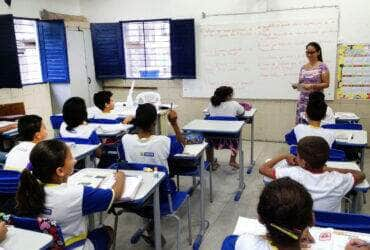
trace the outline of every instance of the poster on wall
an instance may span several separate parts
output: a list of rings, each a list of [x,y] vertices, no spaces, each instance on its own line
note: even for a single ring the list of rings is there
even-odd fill
[[[337,97],[339,99],[365,99],[370,100],[370,45],[360,44],[339,44],[338,51],[338,56],[337,75],[338,82]]]

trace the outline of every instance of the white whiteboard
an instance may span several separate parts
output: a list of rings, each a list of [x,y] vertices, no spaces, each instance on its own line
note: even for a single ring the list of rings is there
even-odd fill
[[[306,63],[305,46],[309,41],[317,41],[322,46],[324,61],[329,67],[331,74],[331,83],[329,88],[326,92],[326,99],[333,100],[335,87],[334,83],[338,34],[338,8],[329,8],[281,11],[276,11],[259,14],[250,14],[234,16],[226,16],[208,17],[196,25],[197,73],[197,80],[183,80],[183,97],[210,97],[218,86],[227,85],[234,87],[234,94],[236,98],[258,99],[297,99],[298,93],[291,88],[291,83],[297,83],[301,66]]]

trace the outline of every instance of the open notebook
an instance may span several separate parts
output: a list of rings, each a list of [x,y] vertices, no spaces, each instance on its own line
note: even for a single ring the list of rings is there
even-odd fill
[[[344,131],[338,130],[340,131],[335,131],[335,136],[336,140],[345,141],[347,142],[351,140],[352,138],[353,140],[353,133],[350,131]]]
[[[113,173],[111,172],[105,174],[99,173],[92,173],[94,172],[86,173],[81,173],[79,172],[75,174],[68,178],[68,184],[75,185],[80,185],[89,186],[94,188],[98,188],[107,189],[111,188],[115,182],[115,178]],[[133,200],[135,197],[143,181],[143,177],[140,175],[126,175],[125,182],[124,192],[120,200],[124,201]]]
[[[359,238],[366,241],[370,241],[370,235],[346,231],[341,231],[330,228],[326,228],[312,227],[309,231],[315,240],[315,243],[311,245],[310,250],[343,250],[348,241],[353,238]],[[266,230],[265,226],[259,223],[257,219],[251,219],[243,217],[239,217],[235,228],[233,234],[238,235],[244,234],[246,233],[256,235],[266,235]]]

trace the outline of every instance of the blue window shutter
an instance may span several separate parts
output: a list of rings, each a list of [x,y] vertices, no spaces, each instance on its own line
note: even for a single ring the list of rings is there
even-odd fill
[[[91,31],[93,46],[93,50],[95,67],[96,79],[102,79],[125,78],[125,66],[123,44],[122,27],[122,23],[96,23],[91,25]]]
[[[171,20],[171,24],[170,28],[171,32],[171,51],[172,77],[182,79],[195,79],[196,77],[195,49],[195,38],[194,19],[180,19],[178,20]]]
[[[38,21],[38,27],[40,50],[41,63],[42,67],[43,81],[53,83],[69,83],[70,81],[69,75],[68,58],[67,52],[66,33],[64,22],[61,20],[51,21]]]
[[[16,42],[14,27],[13,16],[11,15],[0,15],[0,88],[21,88],[22,86],[20,74],[18,56]]]

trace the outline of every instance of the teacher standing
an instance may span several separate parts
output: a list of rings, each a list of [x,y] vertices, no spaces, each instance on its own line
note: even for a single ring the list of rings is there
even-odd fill
[[[320,45],[315,42],[311,42],[306,45],[306,56],[309,62],[301,67],[299,77],[299,83],[302,84],[302,88],[300,88],[300,94],[299,99],[297,103],[296,120],[296,124],[302,123],[301,113],[306,111],[306,109],[310,93],[316,91],[323,91],[324,89],[329,87],[329,82],[330,76],[329,71],[327,65],[323,63],[322,55],[322,51]]]

